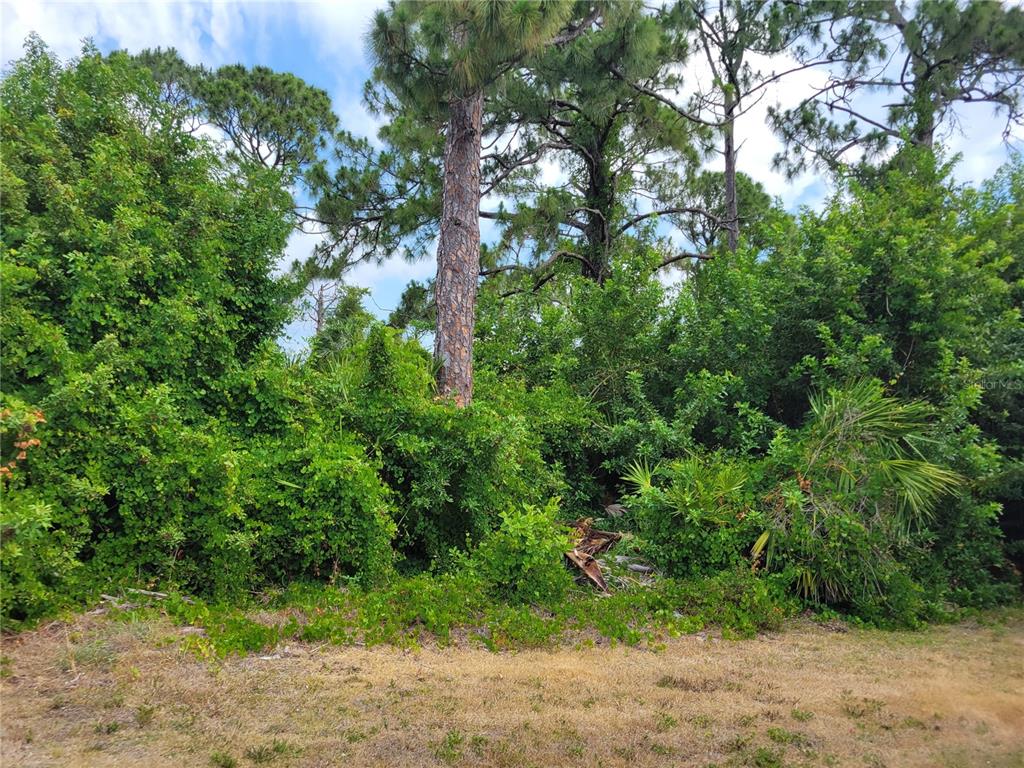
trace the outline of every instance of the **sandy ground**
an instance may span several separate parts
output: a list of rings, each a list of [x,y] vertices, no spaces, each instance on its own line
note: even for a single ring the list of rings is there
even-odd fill
[[[19,766],[438,766],[753,766],[759,768],[790,766],[1024,766],[1024,618],[1018,613],[991,624],[966,623],[913,633],[839,632],[800,619],[779,633],[741,642],[700,635],[671,640],[659,651],[618,647],[574,648],[499,654],[467,648],[413,650],[293,645],[270,654],[210,663],[180,649],[183,630],[159,621],[128,623],[88,616],[4,639],[0,755],[4,768]]]

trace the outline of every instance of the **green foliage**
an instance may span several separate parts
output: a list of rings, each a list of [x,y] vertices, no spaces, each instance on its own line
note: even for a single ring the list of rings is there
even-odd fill
[[[1024,13],[1015,5],[983,0],[936,0],[909,6],[889,5],[881,8],[871,0],[823,4],[833,19],[826,28],[818,28],[816,37],[827,39],[823,50],[813,45],[794,48],[803,64],[825,57],[844,62],[842,70],[835,72],[829,86],[790,110],[771,109],[768,117],[787,147],[774,161],[794,174],[813,164],[830,168],[854,163],[851,150],[858,148],[867,159],[876,159],[891,143],[931,148],[942,122],[955,122],[955,106],[983,100],[1006,117],[1006,130],[1021,121],[1022,84],[1019,75],[1024,62],[1019,43],[1024,27]],[[884,112],[870,117],[864,107],[864,95],[880,91],[887,102]],[[905,62],[899,79],[883,74],[884,62],[894,59]],[[899,153],[890,163],[899,165]]]
[[[721,247],[723,200],[714,175],[695,176],[705,135],[660,96],[681,84],[674,72],[685,57],[685,7],[650,16],[636,2],[602,7],[602,24],[564,25],[584,4],[400,3],[378,16],[371,36],[380,67],[367,99],[389,117],[382,150],[341,133],[332,162],[320,156],[335,121],[324,93],[266,69],[189,67],[172,50],[102,57],[92,48],[62,64],[34,37],[0,84],[1,214],[0,577],[2,626],[22,626],[104,589],[156,584],[236,603],[253,591],[320,581],[335,588],[292,591],[302,610],[287,624],[255,619],[238,608],[170,600],[167,610],[208,630],[193,649],[216,654],[254,651],[285,638],[398,643],[469,638],[492,648],[543,646],[580,629],[632,644],[718,622],[727,634],[746,636],[777,623],[798,599],[883,625],[908,625],[1014,599],[1018,586],[999,528],[1021,505],[1024,414],[1021,246],[1023,174],[1019,157],[980,189],[961,188],[928,142],[901,149],[886,166],[845,179],[820,213],[785,214],[751,180],[738,176],[745,235],[734,252]],[[357,288],[342,287],[323,311],[309,354],[287,358],[275,344],[305,277],[340,279],[343,260],[421,252],[438,212],[440,124],[448,98],[486,91],[485,132],[518,126],[523,155],[484,163],[485,187],[518,205],[496,212],[501,241],[485,249],[476,330],[477,399],[466,409],[435,399],[433,362],[418,340],[373,321]],[[599,598],[573,588],[560,518],[596,516],[624,490],[627,512],[616,520],[659,569],[656,585]],[[331,242],[285,279],[273,276],[294,222],[291,192],[303,173]],[[930,34],[954,57],[935,77],[970,66],[975,54],[948,40],[949,20],[963,16],[982,29],[1003,12],[939,4]],[[392,323],[419,336],[437,313],[430,284],[410,289]],[[236,144],[227,154],[193,133],[193,117],[213,120]],[[558,155],[571,182],[565,190],[541,185],[535,163]],[[755,30],[769,48],[787,40],[786,18],[770,16]],[[889,122],[915,131],[927,122],[911,96]],[[697,260],[682,258],[669,228],[705,249]],[[685,278],[665,286],[665,263],[684,264]],[[507,262],[519,251],[537,264]]]
[[[365,362],[365,373],[361,384],[341,412],[341,418],[364,439],[381,464],[381,477],[392,491],[398,526],[397,547],[412,565],[445,564],[452,549],[464,546],[468,537],[477,541],[498,524],[498,510],[543,499],[553,489],[554,479],[542,463],[535,439],[522,414],[513,411],[500,413],[487,402],[477,402],[463,409],[432,399],[432,373],[424,350],[415,342],[402,340],[393,330],[377,325],[357,352]]]
[[[270,266],[286,242],[288,201],[277,174],[256,170],[242,174],[227,172],[214,150],[172,128],[168,108],[158,101],[154,84],[120,54],[105,60],[87,48],[77,63],[62,68],[37,40],[29,43],[29,54],[4,78],[2,96],[5,155],[3,199],[4,232],[5,310],[2,329],[6,389],[41,395],[51,388],[57,374],[69,372],[104,339],[115,338],[125,353],[124,381],[172,382],[189,390],[190,400],[217,399],[219,378],[276,335],[286,318],[290,287],[270,277]]]
[[[293,433],[286,440],[266,441],[241,459],[239,502],[252,539],[253,567],[260,580],[277,583],[296,578],[356,576],[370,583],[379,581],[389,573],[394,559],[391,543],[396,531],[390,504],[390,493],[379,477],[378,468],[349,433],[342,432],[325,435],[314,432],[304,435]]]
[[[955,490],[963,478],[921,457],[921,448],[930,439],[932,410],[922,402],[906,402],[884,396],[878,383],[864,381],[812,397],[812,415],[808,426],[792,439],[779,438],[773,445],[769,462],[780,482],[769,496],[769,536],[758,544],[767,544],[766,565],[789,573],[799,594],[814,600],[849,606],[871,620],[915,623],[926,610],[924,591],[913,580],[901,556],[911,544],[911,537],[934,510],[940,497]]]
[[[222,588],[240,574],[234,568],[245,541],[236,520],[237,456],[223,433],[186,424],[174,393],[166,384],[139,390],[118,389],[114,365],[102,364],[92,371],[76,374],[42,401],[51,419],[40,433],[41,447],[28,465],[27,480],[61,511],[54,521],[87,554],[97,572],[108,578],[125,578],[141,572],[189,584],[213,583]]]
[[[526,389],[525,406],[543,440],[544,457],[565,469],[569,490],[564,493],[567,505],[585,516],[601,498],[599,486],[612,487],[630,462],[642,456],[654,461],[665,455],[679,455],[689,444],[689,424],[671,418],[668,350],[678,331],[678,318],[664,288],[650,272],[653,253],[623,254],[604,283],[573,276],[548,292],[518,296],[504,301],[486,292],[482,297],[476,349],[483,397],[488,397],[487,376],[501,380],[506,391],[514,386],[508,380],[520,380]]]
[[[137,574],[227,596],[274,580],[298,576],[356,576],[373,581],[387,573],[393,559],[390,543],[394,533],[388,490],[382,485],[376,467],[349,432],[324,432],[315,425],[294,425],[286,436],[239,445],[213,425],[192,426],[184,422],[176,397],[165,384],[139,392],[118,391],[110,365],[74,377],[43,402],[54,420],[39,432],[43,444],[29,464],[29,476],[64,513],[57,520],[62,531],[88,552],[91,571],[108,579],[127,579]]]
[[[197,80],[196,94],[202,103],[207,119],[226,133],[232,141],[236,151],[249,160],[271,168],[293,171],[315,161],[319,150],[326,145],[325,136],[330,134],[338,124],[329,95],[321,89],[312,87],[290,73],[280,73],[263,66],[249,68],[236,64],[221,67],[214,72],[204,73]]]
[[[813,397],[809,423],[799,431],[779,430],[765,459],[738,459],[716,454],[696,454],[652,468],[644,461],[635,462],[623,478],[633,492],[625,499],[646,553],[667,573],[692,577],[746,564],[775,571],[804,599],[834,605],[879,624],[912,624],[946,614],[945,604],[988,606],[1010,598],[1014,588],[995,522],[999,506],[982,503],[962,487],[963,477],[925,458],[951,446],[931,407],[919,401],[903,401],[885,396],[879,384],[865,381]],[[981,471],[982,451],[972,470]]]
[[[625,500],[633,516],[637,532],[644,542],[647,555],[668,573],[679,576],[709,575],[741,565],[747,560],[749,551],[763,528],[763,517],[756,508],[749,468],[741,462],[714,454],[706,456],[693,456],[669,463],[652,472],[644,464],[638,464],[626,479],[634,492]],[[668,479],[664,488],[660,481],[662,477]]]
[[[674,362],[685,371],[735,376],[725,394],[725,407],[742,401],[774,420],[795,427],[803,421],[809,387],[828,388],[853,378],[879,378],[898,395],[941,403],[974,370],[982,373],[993,365],[1006,366],[1008,348],[1004,342],[1019,333],[1020,319],[1012,304],[1011,284],[1003,276],[1009,251],[997,246],[986,232],[965,224],[955,211],[974,207],[973,197],[948,183],[949,170],[927,155],[914,155],[915,162],[903,171],[892,170],[872,185],[849,184],[820,214],[805,213],[793,232],[779,231],[768,251],[716,258],[683,287],[683,334],[675,349]],[[698,439],[708,444],[730,439],[729,415],[711,412],[712,420],[699,426]]]
[[[482,539],[473,552],[469,561],[470,566],[484,581],[496,596],[515,602],[528,602],[538,604],[549,604],[562,600],[572,583],[572,579],[563,561],[564,555],[571,547],[568,531],[558,523],[558,500],[554,499],[542,508],[531,506],[501,512],[501,525]]]
[[[302,397],[272,342],[288,315],[293,286],[272,277],[271,267],[287,241],[290,201],[278,172],[226,164],[211,147],[187,134],[149,76],[120,53],[104,58],[88,47],[80,58],[64,66],[34,37],[24,57],[3,77],[2,94],[4,158],[2,259],[5,310],[0,325],[5,402],[12,411],[50,413],[25,440],[34,441],[24,458],[9,457],[6,420],[3,451],[14,475],[6,492],[4,617],[30,618],[77,594],[65,577],[73,569],[72,553],[85,563],[90,581],[161,580],[230,595],[263,582],[268,561],[281,572],[309,572],[329,560],[345,572],[377,572],[390,561],[384,492],[369,463],[353,472],[359,499],[344,495],[333,472],[359,464],[359,450],[346,435],[318,454],[311,473],[311,499],[337,495],[336,506],[319,512],[320,528],[298,515],[273,530],[282,540],[297,541],[305,557],[296,565],[283,560],[294,552],[259,548],[262,520],[247,517],[239,474],[257,463],[234,437],[280,433],[296,426],[295,408]],[[358,521],[347,520],[353,539],[316,553],[309,539],[336,519],[343,525],[358,506]]]
[[[0,594],[3,600],[0,612],[0,628],[5,629],[29,623],[68,602],[64,587],[79,565],[75,557],[75,543],[62,531],[53,529],[54,516],[53,507],[39,496],[34,488],[26,486],[26,468],[30,456],[38,453],[41,442],[35,433],[46,422],[44,414],[17,400],[8,400],[0,412],[0,475]]]
[[[934,416],[934,409],[919,401],[903,401],[885,396],[879,384],[863,380],[840,390],[831,390],[826,394],[818,393],[811,398],[811,421],[802,446],[804,454],[803,477],[827,476],[834,486],[841,503],[851,496],[863,504],[876,497],[874,515],[884,503],[900,529],[906,530],[933,509],[938,498],[956,487],[963,480],[951,472],[921,458],[921,447],[929,438],[929,425]],[[874,488],[865,487],[865,483],[876,483]]]
[[[601,495],[600,483],[593,473],[595,457],[592,438],[599,425],[595,424],[595,416],[591,404],[564,381],[556,380],[551,385],[528,388],[511,378],[498,378],[493,370],[484,369],[477,374],[476,391],[477,402],[485,404],[499,413],[516,414],[522,418],[534,440],[546,470],[544,477],[550,493],[560,495],[566,520],[591,514]]]
[[[568,17],[572,4],[562,1],[539,4],[416,2],[391,2],[389,9],[376,12],[369,35],[370,49],[376,64],[375,76],[402,98],[429,115],[450,100],[487,87],[503,75],[509,64],[548,42]]]
[[[334,130],[338,122],[327,92],[309,85],[290,73],[280,73],[263,66],[248,68],[240,64],[224,66],[214,71],[186,63],[175,49],[146,49],[130,59],[148,71],[159,88],[159,97],[173,109],[178,127],[189,131],[206,122],[221,130],[231,142],[234,152],[246,162],[282,171],[290,177],[317,160],[318,152],[326,146],[326,137]]]
[[[53,532],[53,514],[51,506],[39,500],[32,492],[9,489],[6,481],[0,480],[0,590],[3,597],[3,610],[0,614],[0,627],[7,630],[49,614],[67,603],[66,584],[78,565],[73,555],[73,549],[59,532]]]
[[[184,645],[203,657],[214,658],[268,649],[293,637],[316,643],[414,646],[429,642],[478,644],[493,651],[530,647],[547,647],[583,632],[598,634],[614,642],[657,647],[664,637],[719,627],[728,638],[752,637],[759,631],[775,629],[796,607],[783,594],[778,583],[742,569],[690,581],[665,579],[654,586],[602,596],[587,590],[571,590],[558,600],[542,606],[505,602],[472,567],[449,573],[400,577],[379,588],[344,590],[295,582],[269,606],[282,611],[268,614],[268,605],[260,604],[254,617],[234,606],[177,601],[166,607],[173,620],[205,629],[203,637],[192,636]]]
[[[362,299],[369,292],[365,289],[344,285],[335,286],[333,295],[327,292],[332,288],[327,284],[321,284],[313,293],[315,299],[322,304],[315,311],[323,310],[326,314],[322,325],[310,342],[310,361],[315,364],[325,365],[343,355],[363,338],[372,321],[372,316],[362,307]],[[328,309],[322,306],[325,295],[331,298],[332,304]]]
[[[999,503],[986,501],[966,492],[940,505],[916,541],[923,550],[906,554],[911,571],[930,594],[939,596],[954,605],[972,608],[988,608],[1012,602],[1020,593],[1020,579],[1008,559],[1009,552],[998,522],[1003,510]]]

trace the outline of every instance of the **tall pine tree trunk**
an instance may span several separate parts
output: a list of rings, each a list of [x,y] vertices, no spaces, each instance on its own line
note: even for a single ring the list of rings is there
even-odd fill
[[[603,284],[610,272],[611,242],[612,238],[609,223],[612,219],[614,202],[614,189],[608,166],[603,153],[603,144],[588,148],[588,162],[589,182],[586,194],[585,228],[584,233],[586,244],[585,252],[588,263],[582,265],[582,275]]]
[[[437,315],[434,355],[439,364],[438,386],[441,397],[453,397],[458,406],[468,405],[472,399],[473,379],[473,347],[476,298],[479,274],[480,244],[479,212],[480,202],[480,164],[483,96],[481,91],[468,96],[452,98],[445,146],[442,211],[440,224],[435,291]]]
[[[735,118],[736,104],[731,92],[726,89],[725,98],[724,152],[725,166],[724,176],[725,194],[725,223],[727,234],[727,243],[730,251],[734,251],[738,248],[739,228],[737,192],[736,178],[737,172],[737,150],[735,146]]]

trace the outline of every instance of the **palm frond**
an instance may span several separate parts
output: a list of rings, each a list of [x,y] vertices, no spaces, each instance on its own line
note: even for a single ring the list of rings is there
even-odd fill
[[[938,498],[951,491],[963,482],[963,478],[956,473],[924,460],[903,458],[879,460],[877,467],[881,475],[896,491],[899,501],[899,513],[918,519],[927,516],[932,510]]]
[[[633,487],[634,492],[641,493],[650,490],[653,486],[653,476],[655,471],[657,471],[657,464],[652,468],[645,457],[632,461],[622,479],[627,483]]]

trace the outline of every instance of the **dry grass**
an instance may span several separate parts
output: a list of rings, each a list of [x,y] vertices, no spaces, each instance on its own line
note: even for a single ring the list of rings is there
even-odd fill
[[[670,641],[663,652],[620,648],[564,649],[501,654],[465,648],[412,650],[293,646],[269,659],[250,657],[211,665],[177,649],[182,630],[160,622],[125,624],[95,616],[6,639],[2,703],[2,766],[417,766],[709,766],[1023,766],[1024,757],[1024,619],[1016,615],[1000,625],[963,624],[908,634],[855,631],[839,633],[804,622],[793,623],[784,633],[736,642],[698,635]]]

